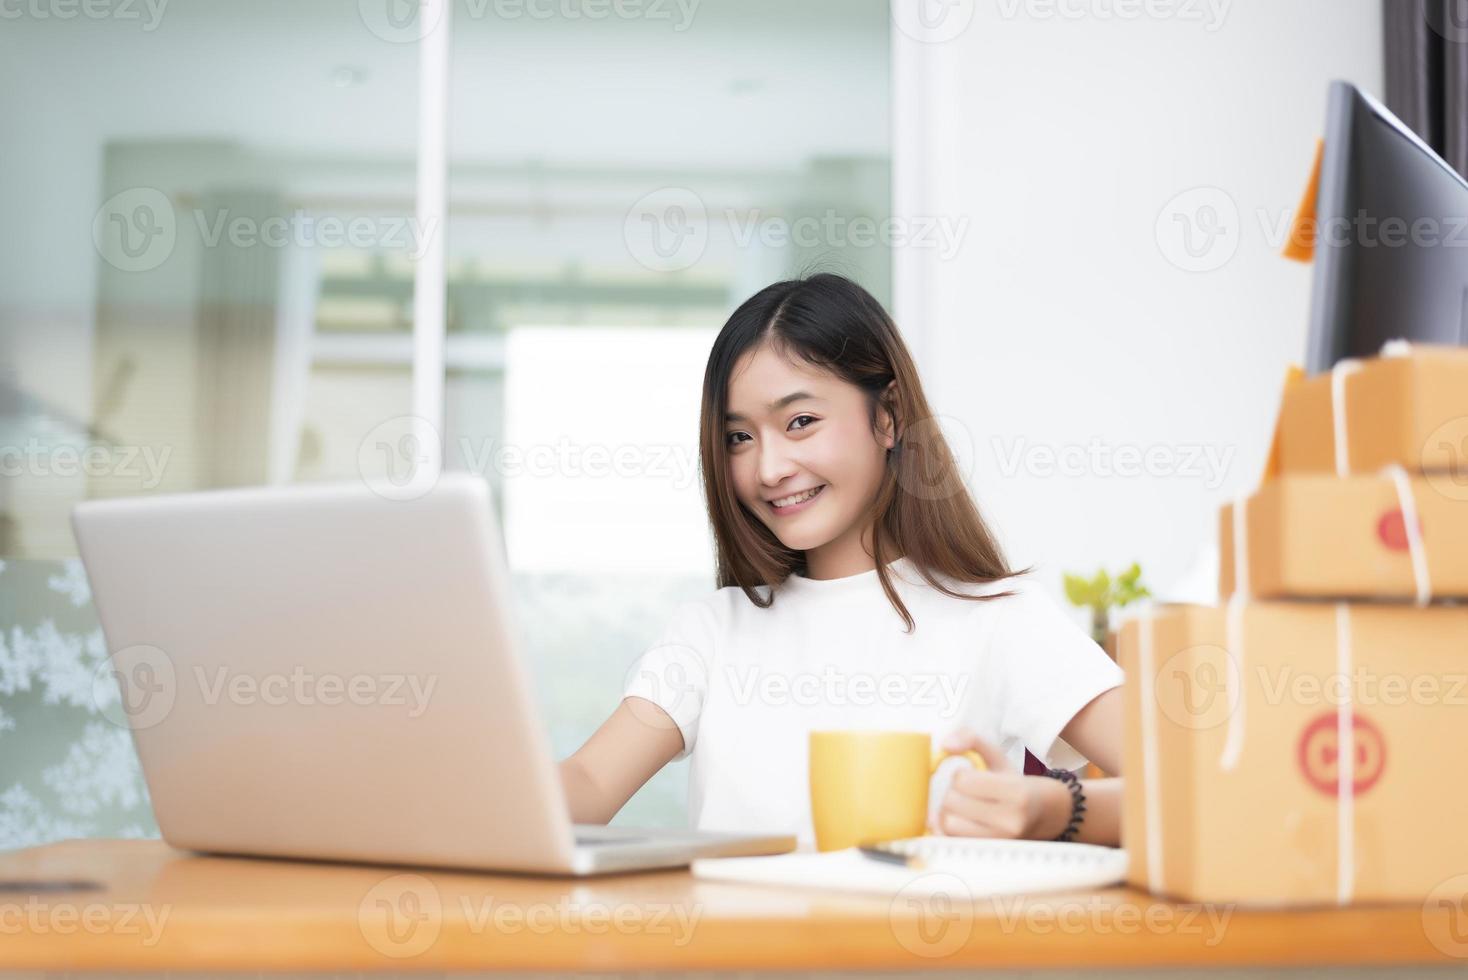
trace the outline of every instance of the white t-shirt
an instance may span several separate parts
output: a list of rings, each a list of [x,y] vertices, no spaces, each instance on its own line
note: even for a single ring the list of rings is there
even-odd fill
[[[1013,592],[1011,596],[978,601],[947,596],[928,585],[906,558],[889,564],[890,579],[916,622],[911,634],[883,591],[875,570],[840,579],[814,580],[793,575],[776,589],[772,607],[758,608],[738,587],[726,587],[705,598],[681,604],[664,633],[630,670],[624,694],[656,702],[677,724],[685,741],[681,758],[691,754],[689,817],[698,829],[797,834],[806,843],[812,839],[807,772],[808,732],[835,729],[926,731],[938,741],[954,728],[966,727],[1005,750],[1017,770],[1027,747],[1051,767],[1077,769],[1086,761],[1059,737],[1060,730],[1092,699],[1122,682],[1122,671],[1048,596],[1022,577],[954,588],[965,595]]]

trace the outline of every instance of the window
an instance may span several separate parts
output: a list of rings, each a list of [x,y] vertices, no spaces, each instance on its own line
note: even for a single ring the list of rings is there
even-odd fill
[[[662,5],[455,3],[446,21],[451,59],[445,222],[424,228],[418,218],[418,48],[424,25],[395,16],[397,0],[312,3],[196,1],[163,7],[160,19],[10,19],[0,37],[0,93],[9,134],[0,179],[10,229],[0,249],[0,541],[0,848],[74,835],[156,834],[127,732],[108,721],[91,687],[106,658],[67,519],[83,498],[277,482],[358,479],[391,462],[372,453],[372,432],[414,411],[415,371],[441,378],[444,464],[488,477],[506,530],[516,609],[557,753],[570,752],[617,704],[624,673],[679,599],[709,590],[713,577],[694,452],[702,358],[735,303],[774,279],[817,268],[846,272],[889,299],[890,249],[867,230],[890,215],[888,6],[872,0],[718,0]],[[446,250],[443,363],[427,363],[413,340],[417,259],[434,235]],[[660,775],[618,820],[670,824],[683,820],[682,764]]]

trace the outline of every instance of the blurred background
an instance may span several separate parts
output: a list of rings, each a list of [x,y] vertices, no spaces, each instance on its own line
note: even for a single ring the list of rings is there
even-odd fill
[[[1139,562],[1164,598],[1212,598],[1214,558],[1206,550],[1217,504],[1256,479],[1283,370],[1303,354],[1310,270],[1278,258],[1323,125],[1327,81],[1341,77],[1382,93],[1386,17],[1380,0],[599,0],[456,0],[436,24],[404,0],[20,0],[0,7],[0,423],[0,849],[64,837],[156,834],[128,732],[104,718],[92,689],[107,657],[67,519],[85,498],[390,475],[425,376],[435,378],[445,466],[488,476],[505,533],[519,620],[558,754],[569,753],[616,705],[625,672],[677,603],[712,587],[712,561],[695,457],[698,396],[710,340],[736,303],[775,279],[825,270],[853,276],[894,311],[977,497],[1011,554],[1059,595],[1061,572]],[[683,821],[686,762],[663,771],[618,820],[672,825]],[[415,288],[435,245],[443,252],[442,349],[415,340]],[[422,96],[423,47],[447,32],[447,109]],[[419,152],[428,133],[446,133],[446,165],[424,185]],[[445,196],[442,218],[424,222],[424,194]]]

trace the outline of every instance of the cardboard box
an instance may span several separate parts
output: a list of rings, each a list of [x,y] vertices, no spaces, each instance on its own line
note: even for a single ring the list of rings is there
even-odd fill
[[[1417,597],[1417,581],[1402,503],[1395,480],[1384,476],[1291,475],[1267,482],[1243,507],[1248,594],[1258,598],[1296,597],[1315,598],[1371,597],[1409,600]],[[1405,479],[1411,495],[1406,510],[1415,510],[1427,577],[1425,583],[1432,597],[1468,598],[1468,486],[1461,495],[1449,496],[1425,476]],[[1219,526],[1221,594],[1226,598],[1235,591],[1234,505],[1222,509]]]
[[[1395,463],[1412,472],[1454,473],[1461,484],[1460,491],[1468,495],[1468,348],[1413,346],[1406,355],[1366,359],[1344,379],[1344,416],[1349,472],[1370,474]],[[1288,384],[1282,399],[1277,434],[1280,470],[1285,473],[1337,472],[1331,374],[1325,373]]]
[[[1414,901],[1460,887],[1468,875],[1468,838],[1460,818],[1468,809],[1468,785],[1453,761],[1468,732],[1468,607],[1295,603],[1238,603],[1232,638],[1226,610],[1192,606],[1164,607],[1123,626],[1120,654],[1127,677],[1125,688],[1123,843],[1130,854],[1130,882],[1182,900],[1297,905]],[[1354,751],[1345,757],[1335,753],[1342,731],[1351,732]]]

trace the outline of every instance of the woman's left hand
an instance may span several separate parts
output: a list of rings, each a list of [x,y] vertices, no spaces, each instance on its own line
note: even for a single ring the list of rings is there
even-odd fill
[[[1003,753],[967,729],[959,729],[945,738],[942,748],[953,753],[975,751],[986,761],[987,771],[968,766],[957,768],[935,818],[933,830],[947,835],[1000,838],[1053,839],[1065,830],[1070,818],[1071,794],[1061,781],[1045,776],[1029,776],[1013,771]]]

